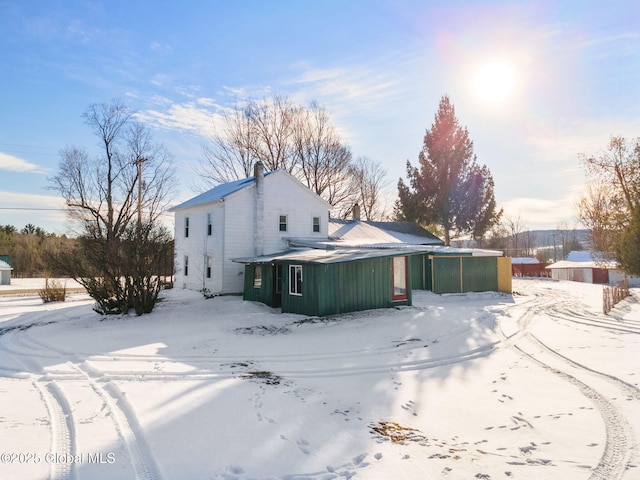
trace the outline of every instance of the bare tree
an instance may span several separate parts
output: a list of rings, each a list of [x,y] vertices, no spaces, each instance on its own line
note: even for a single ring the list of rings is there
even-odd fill
[[[522,235],[523,241],[523,247],[524,251],[523,252],[524,256],[529,257],[533,256],[535,250],[537,237],[536,233],[530,230],[526,230]]]
[[[629,211],[640,208],[640,137],[630,142],[622,137],[612,136],[606,151],[599,156],[583,156],[589,175],[612,185],[614,189],[624,200]]]
[[[381,220],[385,214],[382,199],[382,194],[386,179],[386,173],[379,163],[367,157],[358,157],[351,165],[350,170],[351,180],[349,189],[352,193],[352,202],[359,205],[366,220]]]
[[[291,144],[295,121],[295,118],[302,108],[295,105],[286,97],[274,96],[259,103],[251,102],[247,107],[247,114],[252,126],[255,136],[256,142],[252,145],[254,156],[264,164],[266,169],[271,170],[283,169],[292,174],[297,167],[294,157]]]
[[[353,162],[350,149],[340,136],[332,123],[327,108],[313,101],[306,107],[294,104],[287,97],[275,96],[258,102],[252,101],[242,104],[236,104],[232,110],[224,115],[220,126],[214,126],[210,142],[204,146],[204,157],[196,171],[209,186],[249,177],[254,163],[260,159],[267,170],[283,169],[290,173],[333,206],[339,212],[350,210],[355,202],[366,204],[365,214],[375,216],[375,203],[380,201],[379,191],[384,172],[379,165],[370,162],[366,165]],[[358,197],[356,189],[367,187],[369,191],[360,193],[362,199]]]
[[[82,117],[99,139],[100,155],[90,156],[85,149],[74,147],[63,148],[57,174],[51,178],[52,187],[65,198],[70,218],[76,222],[79,233],[77,248],[72,252],[67,252],[59,261],[65,263],[71,276],[83,284],[98,303],[96,310],[102,313],[125,313],[133,307],[138,314],[151,312],[161,286],[161,281],[158,260],[166,255],[166,249],[170,242],[170,235],[158,222],[159,216],[166,207],[174,186],[171,157],[162,146],[154,145],[148,130],[136,122],[131,111],[117,99],[110,104],[92,104]]]
[[[349,187],[351,153],[349,149],[342,141],[331,122],[327,109],[313,101],[308,108],[297,110],[293,125],[292,144],[297,177],[313,191],[334,206],[342,203],[350,196]]]
[[[205,179],[206,183],[213,184],[225,183],[249,177],[253,170],[253,165],[257,158],[255,146],[258,144],[258,140],[251,115],[252,109],[250,105],[243,105],[236,104],[232,110],[223,114],[220,127],[213,123],[211,136],[208,143],[203,144],[204,159],[196,170],[199,175]]]
[[[522,223],[520,213],[516,218],[506,215],[504,217],[504,221],[508,230],[510,234],[511,244],[511,256],[516,257],[520,256],[519,241],[523,232],[524,228]]]
[[[628,218],[628,209],[623,196],[609,181],[598,180],[587,185],[586,191],[579,201],[577,207],[580,220],[583,225],[591,231],[590,236],[593,248],[597,251],[602,253],[606,258],[615,258],[617,236],[624,228]]]

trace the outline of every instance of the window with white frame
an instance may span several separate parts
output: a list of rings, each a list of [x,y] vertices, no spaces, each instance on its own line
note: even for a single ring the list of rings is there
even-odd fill
[[[211,213],[207,213],[207,236],[211,236],[212,234],[212,215]]]
[[[184,228],[184,235],[186,237],[184,238],[189,237],[189,217],[185,217]]]
[[[320,231],[320,217],[314,216],[316,217],[313,217],[312,227],[312,231],[315,233],[319,233]]]
[[[260,288],[262,285],[262,265],[255,265],[254,268],[254,273],[253,284],[254,288]]]
[[[279,231],[282,232],[286,232],[287,230],[287,215],[280,215],[279,218]]]
[[[212,266],[212,257],[209,255],[207,255],[205,259],[206,274],[206,278],[211,278]]]
[[[289,294],[294,295],[302,296],[302,283],[303,279],[302,272],[302,265],[289,265]]]
[[[184,258],[184,275],[187,276],[188,276],[189,260],[188,256],[185,255]]]

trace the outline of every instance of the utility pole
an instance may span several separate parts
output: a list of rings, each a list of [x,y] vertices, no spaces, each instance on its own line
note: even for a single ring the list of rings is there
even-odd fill
[[[142,194],[143,196],[142,187],[142,169],[143,163],[147,161],[147,158],[142,157],[138,157],[134,163],[138,168],[138,205],[137,209],[138,219],[138,231],[141,235],[142,227]]]

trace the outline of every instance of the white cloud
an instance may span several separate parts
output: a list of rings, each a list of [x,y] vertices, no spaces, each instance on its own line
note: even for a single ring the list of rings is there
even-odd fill
[[[18,208],[47,208],[54,209],[58,208],[62,209],[66,207],[65,200],[60,196],[31,194],[4,191],[0,190],[0,203],[6,206]]]
[[[15,156],[1,152],[0,153],[0,170],[4,170],[16,172],[43,173],[45,173],[45,170],[35,164],[28,162],[27,161]]]
[[[24,193],[4,191],[0,190],[0,204],[2,207],[2,223],[20,228],[29,223],[44,228],[46,231],[55,232],[59,234],[68,233],[68,224],[65,207],[65,201],[60,197],[49,195],[28,194]]]
[[[577,199],[577,194],[570,192],[561,197],[550,199],[546,199],[526,197],[518,197],[507,200],[501,205],[504,209],[504,214],[513,218],[521,217],[527,228],[534,229],[539,229],[554,228],[563,222],[570,226],[574,225],[576,221],[576,211],[575,207]]]
[[[219,118],[220,115],[208,109],[197,106],[195,102],[189,102],[182,104],[172,104],[166,111],[148,110],[136,114],[136,117],[140,120],[155,127],[171,130],[183,130],[190,131],[202,136],[209,136],[215,121]],[[211,106],[216,105],[211,102]]]
[[[300,74],[291,80],[287,85],[300,89],[294,96],[305,97],[305,103],[311,100],[315,100],[334,105],[348,105],[350,109],[372,109],[380,105],[383,101],[396,94],[397,82],[382,70],[374,70],[369,67],[355,66],[357,67],[314,68],[305,64],[299,64],[298,68],[302,70]]]

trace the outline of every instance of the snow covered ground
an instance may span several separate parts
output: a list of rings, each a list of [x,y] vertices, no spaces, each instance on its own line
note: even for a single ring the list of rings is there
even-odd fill
[[[640,290],[605,317],[600,312],[602,287],[568,282],[514,280],[514,295],[487,293],[440,296],[416,290],[413,307],[370,311],[323,319],[278,313],[263,305],[244,302],[238,297],[205,298],[186,290],[168,290],[152,315],[99,317],[85,294],[72,294],[67,302],[43,305],[37,296],[0,296],[0,478],[14,479],[404,479],[640,479],[640,355]]]

